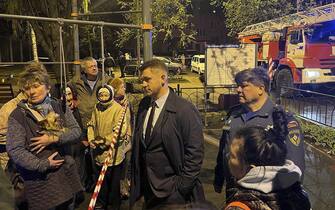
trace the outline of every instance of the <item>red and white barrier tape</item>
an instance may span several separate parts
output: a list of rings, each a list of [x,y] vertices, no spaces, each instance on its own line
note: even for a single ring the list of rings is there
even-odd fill
[[[112,144],[108,151],[108,154],[105,160],[102,168],[97,182],[93,193],[88,207],[88,210],[94,210],[94,209],[96,202],[98,196],[105,176],[106,170],[107,172],[108,165],[113,155],[113,149]],[[121,129],[120,128],[126,113],[128,104],[127,102],[126,104],[123,108],[122,116],[120,120],[118,122],[115,130],[117,131],[113,134],[113,142],[116,142],[118,136]]]

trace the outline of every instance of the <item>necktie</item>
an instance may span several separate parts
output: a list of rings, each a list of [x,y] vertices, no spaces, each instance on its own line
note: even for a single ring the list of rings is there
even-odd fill
[[[151,109],[147,125],[145,133],[145,143],[148,143],[150,139],[152,127],[154,114],[155,112],[156,103],[154,100],[151,105]]]

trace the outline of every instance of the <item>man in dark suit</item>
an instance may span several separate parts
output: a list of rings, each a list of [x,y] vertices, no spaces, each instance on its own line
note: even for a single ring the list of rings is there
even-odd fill
[[[168,71],[166,66],[162,61],[156,60],[152,60],[143,64],[140,68],[140,79],[142,83],[144,91],[147,95],[140,103],[137,116],[132,152],[131,165],[131,186],[130,205],[132,206],[140,197],[144,195],[145,205],[145,209],[153,209],[164,206],[177,205],[185,205],[191,203],[198,203],[204,201],[204,195],[201,183],[198,179],[204,155],[202,123],[199,113],[195,107],[189,102],[175,94],[168,86]]]

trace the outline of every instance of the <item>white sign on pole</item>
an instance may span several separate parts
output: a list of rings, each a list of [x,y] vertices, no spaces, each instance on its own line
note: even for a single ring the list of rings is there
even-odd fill
[[[222,86],[233,85],[235,84],[234,79],[235,74],[240,71],[245,69],[252,68],[256,67],[256,63],[257,49],[256,44],[243,44],[241,45],[228,45],[212,46],[208,46],[206,50],[206,66],[205,70],[206,80],[206,86]]]

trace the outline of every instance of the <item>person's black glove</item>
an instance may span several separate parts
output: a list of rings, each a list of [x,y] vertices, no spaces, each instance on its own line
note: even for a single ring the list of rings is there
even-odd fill
[[[98,147],[103,150],[106,150],[106,148],[107,150],[106,139],[100,136],[97,136],[93,141],[94,144]]]

